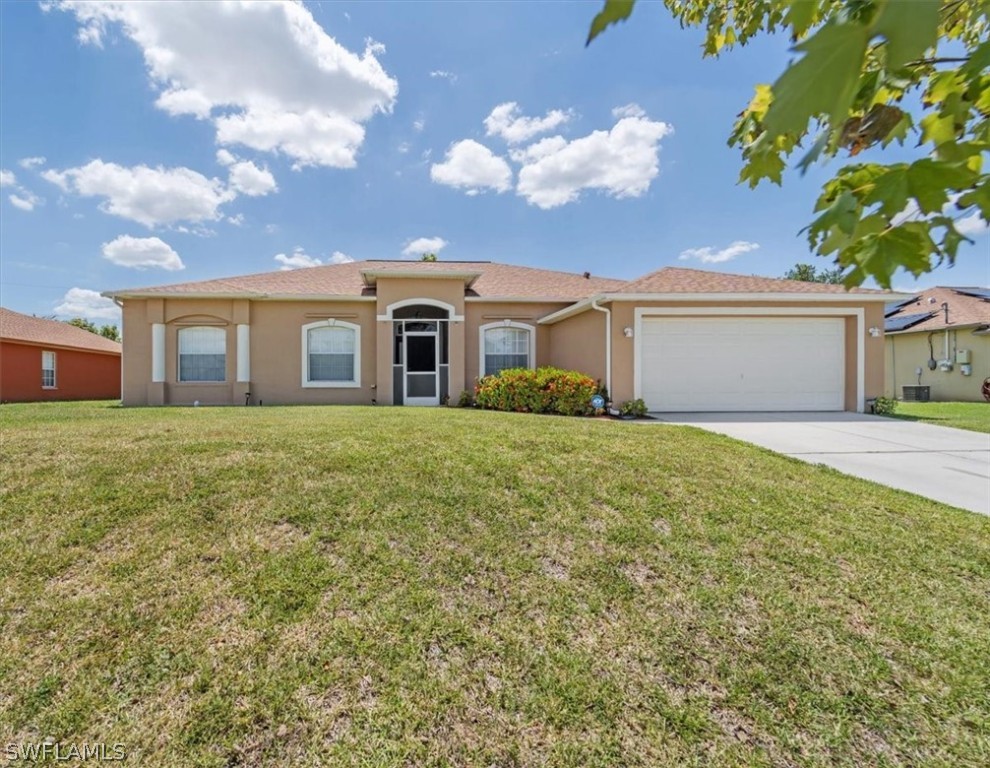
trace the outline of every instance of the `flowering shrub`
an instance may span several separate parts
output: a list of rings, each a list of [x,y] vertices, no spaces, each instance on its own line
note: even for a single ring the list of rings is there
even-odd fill
[[[524,368],[506,369],[497,375],[484,377],[477,384],[475,390],[475,402],[480,407],[493,410],[570,415],[586,415],[592,412],[591,399],[598,389],[597,383],[590,377],[575,371],[568,371],[550,367],[533,370]]]

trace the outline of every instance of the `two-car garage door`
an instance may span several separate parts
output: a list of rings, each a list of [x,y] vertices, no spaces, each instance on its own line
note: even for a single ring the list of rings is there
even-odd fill
[[[845,400],[845,340],[844,319],[815,317],[643,317],[639,333],[640,393],[651,411],[815,411],[844,410]]]

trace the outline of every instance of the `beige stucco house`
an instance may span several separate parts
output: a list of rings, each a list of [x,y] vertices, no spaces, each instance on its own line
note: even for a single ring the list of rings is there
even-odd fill
[[[366,261],[105,293],[122,304],[124,333],[123,405],[206,404],[358,404],[435,405],[472,388],[479,377],[508,367],[552,365],[584,372],[606,384],[615,403],[642,397],[652,411],[863,410],[867,399],[882,394],[884,385],[884,302],[908,297],[864,289],[671,268],[628,281],[487,262]]]
[[[916,399],[920,386],[929,399],[937,401],[983,401],[982,386],[990,375],[990,293],[987,289],[955,287],[936,287],[888,305],[885,322],[886,331],[885,392],[889,397]]]

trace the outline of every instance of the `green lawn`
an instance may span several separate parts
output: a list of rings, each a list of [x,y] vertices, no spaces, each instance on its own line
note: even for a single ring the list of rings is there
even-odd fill
[[[690,428],[444,409],[336,408],[121,409],[100,404],[0,406],[0,742],[122,743],[130,766],[986,766],[990,758],[990,520]]]
[[[990,433],[990,402],[907,402],[899,401],[893,417],[907,420],[928,422],[934,424],[980,432]]]

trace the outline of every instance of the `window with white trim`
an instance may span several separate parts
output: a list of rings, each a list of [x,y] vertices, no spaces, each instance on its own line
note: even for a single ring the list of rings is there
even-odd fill
[[[321,321],[303,326],[303,387],[360,387],[360,325],[330,319]]]
[[[52,389],[56,388],[56,353],[53,351],[42,351],[42,361],[41,365],[42,381],[42,387],[48,389]]]
[[[504,324],[504,322],[482,326],[481,332],[482,336],[481,343],[482,352],[481,371],[482,376],[496,375],[503,370],[513,368],[533,368],[533,327],[517,323]]]
[[[225,327],[189,327],[178,329],[178,347],[179,351],[178,382],[224,382],[226,378],[226,353],[227,335]]]

